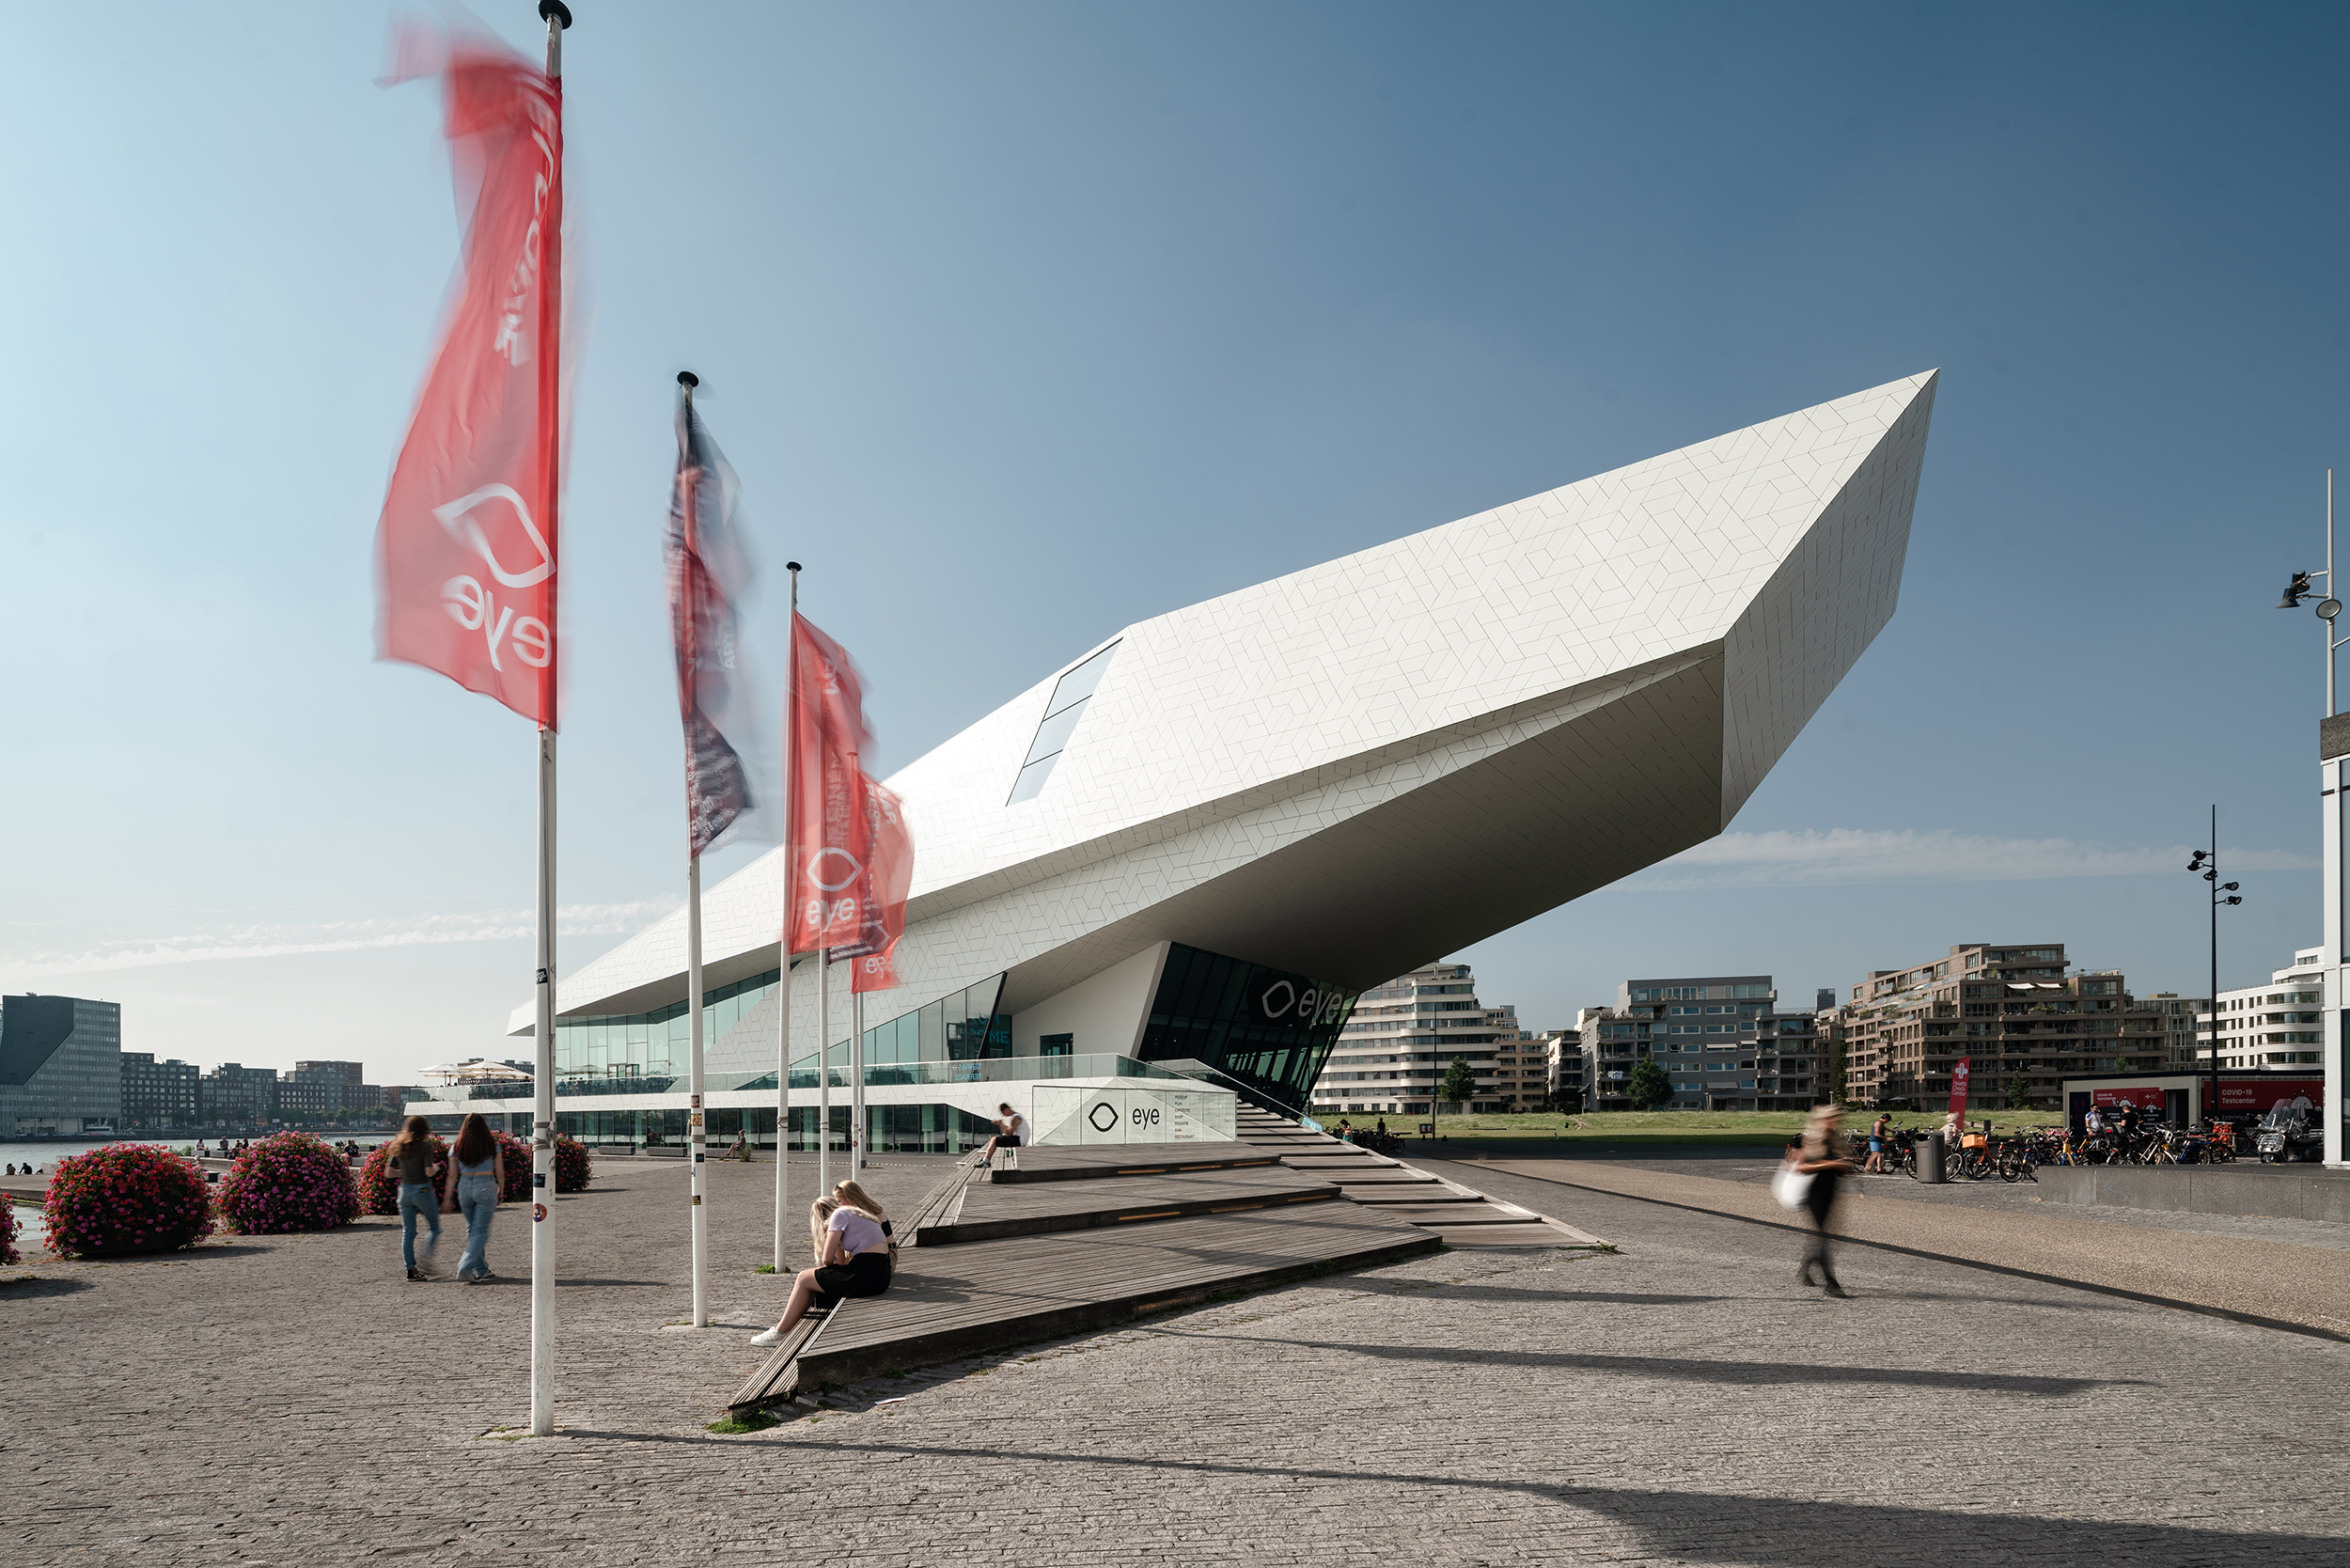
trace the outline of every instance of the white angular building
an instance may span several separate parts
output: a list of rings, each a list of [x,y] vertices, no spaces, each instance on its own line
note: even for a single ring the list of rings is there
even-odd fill
[[[886,781],[903,797],[917,856],[897,991],[867,1000],[874,1142],[954,1147],[1001,1098],[1023,1105],[1035,1080],[1163,1079],[1153,1061],[1205,1063],[1208,1079],[1272,1105],[1300,1107],[1358,994],[1720,833],[1895,609],[1935,384],[1929,372],[1855,394],[1132,625],[1070,662]],[[560,981],[557,1108],[565,1129],[612,1137],[683,1123],[685,953],[682,910]],[[704,895],[712,1137],[773,1129],[781,857],[772,854]],[[804,956],[792,970],[793,1111],[815,1099],[816,964]],[[836,1062],[850,1033],[845,977],[834,978],[829,1016]]]

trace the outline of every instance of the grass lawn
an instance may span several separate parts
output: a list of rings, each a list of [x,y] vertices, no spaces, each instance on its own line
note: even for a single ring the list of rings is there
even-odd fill
[[[1543,1139],[1620,1143],[1644,1141],[1722,1143],[1780,1143],[1802,1131],[1805,1112],[1663,1111],[1587,1113],[1570,1118],[1552,1113],[1440,1116],[1435,1119],[1437,1134],[1446,1138]],[[2062,1121],[2057,1113],[1980,1108],[1969,1111],[1970,1126],[1988,1117],[2000,1136]],[[1420,1118],[1405,1115],[1386,1115],[1387,1129],[1417,1144]],[[1894,1113],[1895,1124],[1909,1127],[1940,1127],[1940,1114]],[[1846,1131],[1863,1135],[1874,1119],[1872,1113],[1855,1112],[1845,1120]],[[1351,1117],[1355,1125],[1377,1125],[1378,1114]],[[1337,1117],[1317,1119],[1334,1130]]]

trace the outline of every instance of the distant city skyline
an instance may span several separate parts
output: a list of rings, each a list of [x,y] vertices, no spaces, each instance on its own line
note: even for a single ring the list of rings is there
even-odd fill
[[[1901,611],[1721,839],[1457,954],[1533,1030],[1563,1026],[1630,974],[1771,972],[1794,998],[1966,941],[2051,942],[2150,991],[2206,992],[2205,912],[2185,864],[2217,800],[2223,866],[2248,897],[2222,923],[2222,988],[2253,983],[2320,936],[2311,739],[2323,697],[2317,623],[2270,607],[2291,569],[2319,565],[2325,468],[2342,465],[2349,320],[2327,269],[2350,217],[2313,200],[2348,113],[2324,77],[2350,25],[2332,10],[1590,11],[1498,6],[1461,15],[1375,5],[1087,13],[609,6],[583,17],[565,46],[580,290],[570,512],[561,968],[574,971],[682,899],[681,748],[659,576],[676,370],[694,368],[774,591],[785,557],[807,561],[804,605],[864,664],[887,772],[1123,624],[1904,373],[1942,368]],[[371,664],[370,536],[456,251],[448,171],[429,86],[379,89],[385,17],[359,8],[24,12],[0,59],[0,123],[22,149],[0,187],[39,245],[9,254],[0,341],[25,374],[0,388],[0,581],[30,585],[0,620],[0,987],[121,1002],[125,1048],[208,1063],[360,1058],[385,1083],[454,1058],[523,1054],[501,1031],[530,980],[530,731],[422,672]],[[529,48],[532,7],[483,7],[488,24]]]

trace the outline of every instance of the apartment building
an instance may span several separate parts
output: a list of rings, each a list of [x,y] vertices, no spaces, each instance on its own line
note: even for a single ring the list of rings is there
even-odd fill
[[[1579,1109],[1588,1097],[1587,1078],[1581,1052],[1579,1030],[1571,1028],[1541,1031],[1534,1038],[1542,1051],[1544,1073],[1544,1089],[1552,1106],[1563,1106],[1570,1101]]]
[[[2122,970],[2070,971],[2063,945],[2001,946],[1970,942],[1952,947],[1945,957],[1901,969],[1872,971],[1828,1022],[1828,1031],[1842,1058],[1845,1097],[1856,1104],[1930,1105],[1949,1096],[1955,1062],[1970,1061],[1970,1094],[1986,1103],[2005,1101],[2015,1090],[2033,1109],[2060,1109],[2063,1079],[2093,1072],[2154,1072],[2170,1065],[2181,1020],[2207,1011],[2207,1003],[2166,993],[2140,1005],[2129,993]]]
[[[151,1052],[120,1052],[120,1107],[116,1125],[121,1129],[164,1130],[190,1129],[199,1126],[201,1068],[171,1058],[159,1062]]]
[[[245,1068],[235,1062],[222,1063],[202,1076],[200,1115],[205,1125],[246,1128],[266,1125],[277,1117],[278,1073],[273,1068]]]
[[[1520,1029],[1513,1006],[1487,1007],[1478,999],[1470,965],[1440,964],[1426,966],[1363,992],[1312,1088],[1313,1114],[1428,1114],[1449,1063],[1465,1058],[1476,1074],[1475,1090],[1464,1108],[1475,1113],[1537,1108],[1546,1090],[1546,1047]]]
[[[1776,1109],[1807,1107],[1826,1096],[1828,1071],[1824,1043],[1811,1012],[1779,1013],[1772,977],[1763,975],[1633,980],[1622,982],[1615,1007],[1581,1010],[1577,1017],[1585,1104],[1594,1110],[1632,1109],[1627,1080],[1639,1060],[1654,1061],[1666,1074],[1672,1087],[1667,1109]]]
[[[2308,1073],[2322,1062],[2322,1019],[2324,947],[2297,950],[2291,965],[2273,971],[2269,984],[2220,992],[2216,1011],[2220,1067],[2228,1069]],[[2189,1064],[2209,1068],[2215,1011],[2199,1001]]]

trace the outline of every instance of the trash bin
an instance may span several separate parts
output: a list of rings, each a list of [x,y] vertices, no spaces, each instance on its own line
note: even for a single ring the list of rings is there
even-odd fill
[[[1920,1136],[1913,1144],[1916,1178],[1919,1183],[1945,1184],[1948,1180],[1944,1165],[1945,1142],[1939,1136]]]

